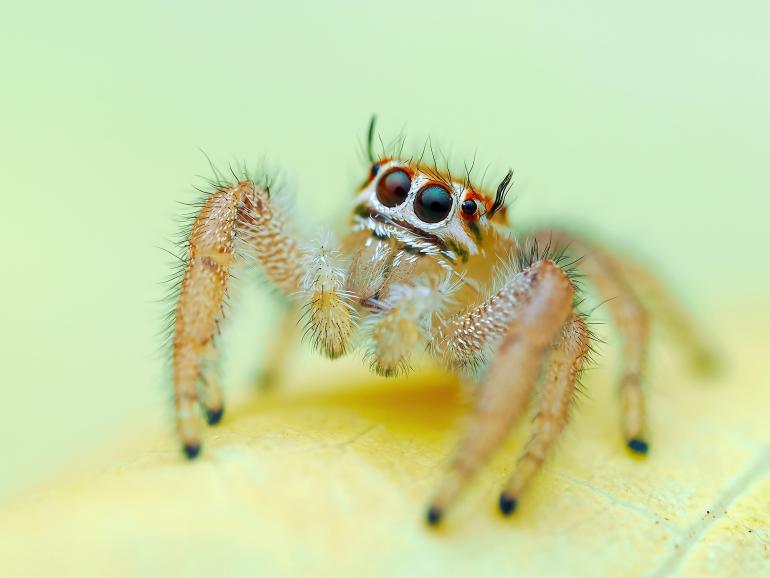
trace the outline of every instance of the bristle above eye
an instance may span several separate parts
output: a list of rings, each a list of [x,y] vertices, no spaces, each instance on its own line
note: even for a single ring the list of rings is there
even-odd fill
[[[368,127],[367,138],[367,153],[368,159],[371,164],[375,162],[373,151],[373,141],[375,129],[376,121],[376,116],[374,113],[371,117],[370,122]]]
[[[492,206],[488,212],[488,217],[491,218],[504,206],[507,195],[512,185],[513,170],[509,170],[497,188],[495,199]]]

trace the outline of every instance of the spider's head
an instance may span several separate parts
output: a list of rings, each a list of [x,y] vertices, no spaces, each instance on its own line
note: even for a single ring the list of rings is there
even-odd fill
[[[498,187],[495,196],[485,194],[475,189],[466,181],[454,180],[448,173],[437,170],[422,163],[390,158],[384,158],[373,162],[368,179],[362,188],[356,203],[355,213],[359,218],[384,224],[377,232],[402,234],[407,240],[411,234],[420,241],[450,248],[456,253],[471,255],[479,253],[482,242],[494,226],[505,222],[505,196],[510,188],[512,173],[508,173]]]

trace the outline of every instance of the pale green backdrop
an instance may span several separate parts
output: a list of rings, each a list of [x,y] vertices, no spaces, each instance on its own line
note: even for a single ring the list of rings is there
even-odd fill
[[[352,189],[365,173],[360,150],[369,114],[377,112],[386,139],[403,131],[418,144],[428,135],[459,164],[477,154],[478,164],[499,175],[510,165],[516,172],[512,219],[571,221],[629,248],[656,264],[709,328],[713,312],[768,303],[770,280],[767,225],[770,167],[770,5],[766,2],[607,2],[306,2],[252,2],[11,3],[0,16],[0,177],[3,260],[0,291],[1,422],[0,496],[8,495],[61,466],[85,448],[103,444],[141,418],[152,424],[166,418],[168,392],[158,354],[162,288],[170,259],[161,249],[175,233],[176,201],[192,200],[195,175],[209,172],[201,147],[217,162],[268,160],[297,191],[294,217],[310,235],[316,222],[342,222]],[[272,302],[258,296],[244,308],[249,341],[234,340],[229,358],[257,363]]]

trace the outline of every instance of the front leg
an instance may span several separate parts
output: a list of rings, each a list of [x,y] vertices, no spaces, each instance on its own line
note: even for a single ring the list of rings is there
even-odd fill
[[[585,359],[590,350],[590,334],[585,322],[579,315],[574,313],[563,327],[549,355],[541,392],[541,396],[530,439],[505,489],[500,496],[499,506],[502,514],[509,515],[515,510],[519,498],[537,472],[552,449],[568,422],[571,408],[574,400],[578,377],[582,370]]]
[[[175,313],[172,360],[175,406],[178,430],[186,455],[192,459],[200,452],[198,408],[199,398],[198,387],[203,381],[205,402],[211,405],[203,408],[213,424],[221,418],[222,404],[216,379],[205,366],[206,360],[214,356],[214,339],[222,319],[232,269],[239,257],[252,256],[260,265],[266,276],[284,293],[292,293],[300,289],[304,269],[301,264],[303,255],[270,201],[269,190],[248,180],[219,187],[206,199],[192,226],[187,242],[186,265]]]
[[[497,344],[485,379],[481,385],[471,422],[457,448],[449,469],[440,481],[428,510],[427,521],[431,524],[438,524],[447,509],[454,503],[476,472],[498,446],[525,408],[541,367],[544,355],[556,338],[571,313],[574,288],[566,273],[550,260],[544,260],[515,275],[498,293],[469,313],[456,319],[443,328],[438,337],[437,350],[450,364],[463,366],[477,361],[482,353]]]

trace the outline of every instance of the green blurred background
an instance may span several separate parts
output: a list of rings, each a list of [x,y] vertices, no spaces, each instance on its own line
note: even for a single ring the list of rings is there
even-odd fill
[[[0,30],[2,89],[0,93],[0,162],[2,197],[2,393],[0,499],[70,462],[87,448],[103,445],[136,425],[165,423],[169,394],[159,353],[163,287],[171,259],[161,248],[170,248],[182,202],[195,198],[196,175],[209,174],[202,148],[216,163],[268,161],[295,192],[294,218],[310,236],[320,223],[342,223],[353,188],[367,170],[360,151],[369,114],[377,112],[385,139],[404,131],[417,146],[428,136],[460,164],[475,154],[496,175],[511,165],[516,171],[512,220],[571,222],[628,248],[655,264],[710,330],[718,334],[719,319],[758,305],[767,311],[770,280],[767,225],[770,146],[770,5],[766,2],[606,2],[463,3],[460,8],[445,2],[344,3],[241,2],[13,3],[3,6]],[[237,388],[257,364],[274,308],[264,293],[254,292],[233,331],[246,339],[227,338],[228,387]]]

